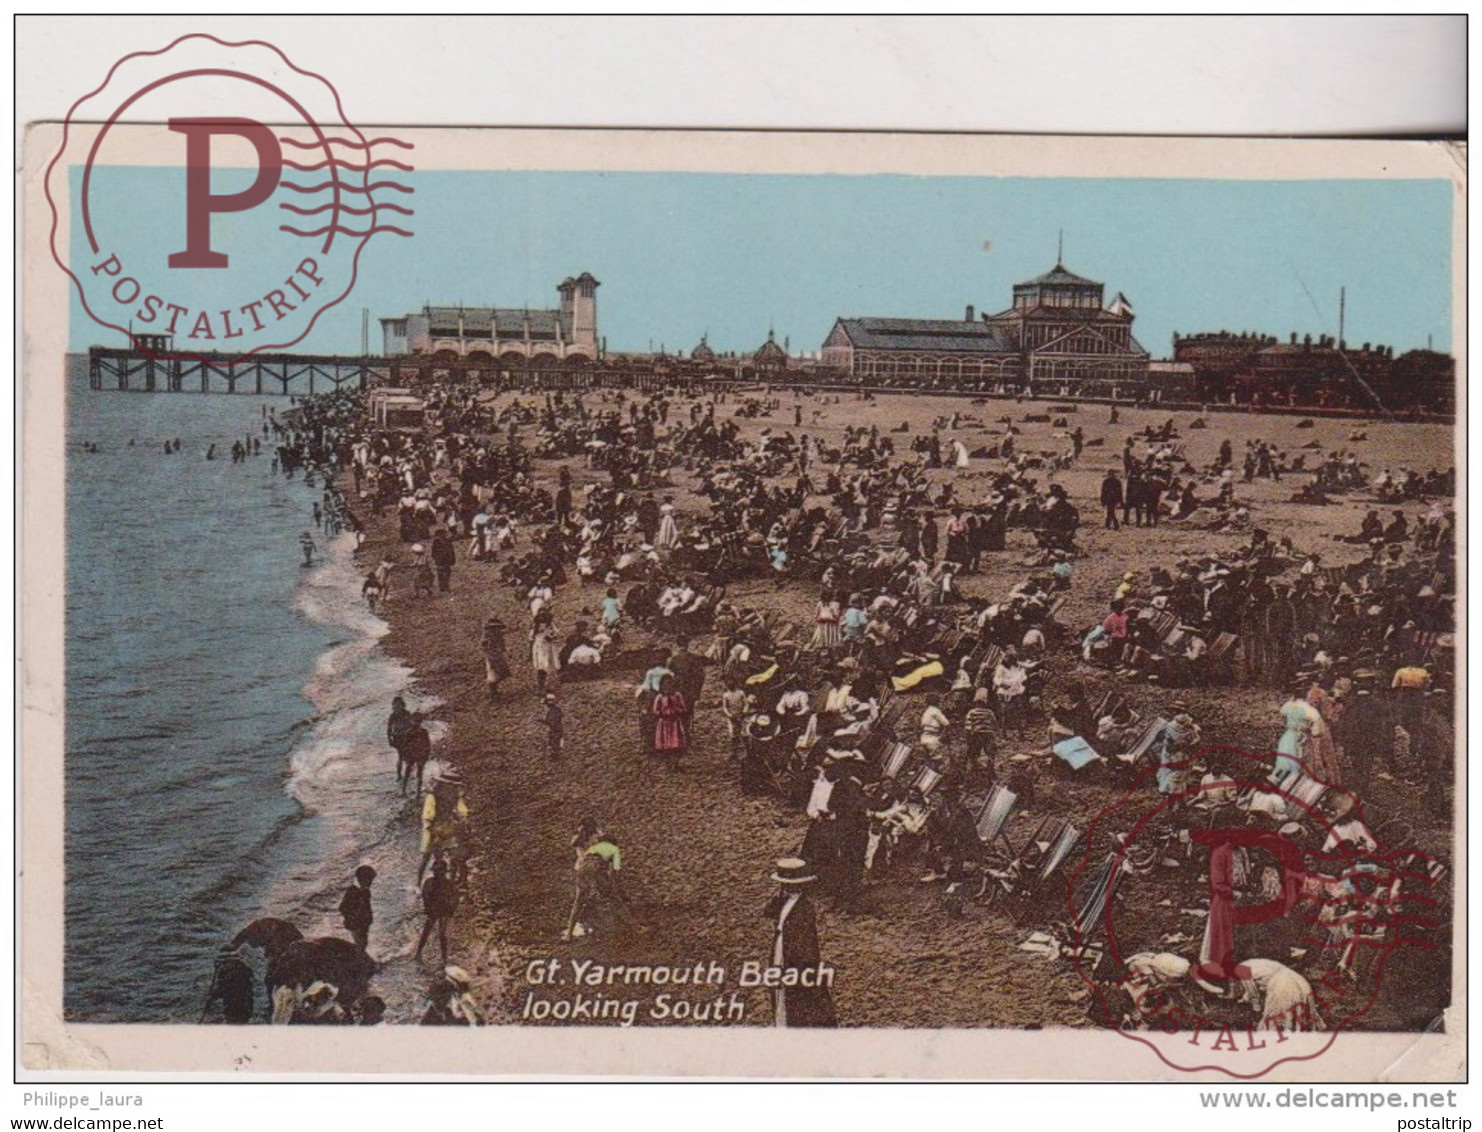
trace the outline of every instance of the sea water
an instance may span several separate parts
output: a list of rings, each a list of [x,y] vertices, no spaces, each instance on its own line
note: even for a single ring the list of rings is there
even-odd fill
[[[304,568],[298,543],[323,489],[272,471],[273,438],[262,433],[265,407],[287,411],[283,397],[90,391],[85,358],[69,358],[66,519],[65,1013],[71,1019],[98,1022],[196,1022],[201,1013],[217,950],[253,918],[270,915],[293,921],[305,935],[344,934],[335,908],[358,863],[377,867],[370,954],[387,964],[373,988],[388,1000],[392,1020],[408,1020],[423,976],[408,958],[416,937],[417,802],[399,795],[384,726],[391,698],[400,692],[419,708],[409,671],[379,648],[386,626],[363,603],[351,536],[313,532],[320,551],[313,566]],[[249,436],[261,440],[261,453],[234,465],[230,445]],[[166,455],[163,443],[179,438],[181,451]]]

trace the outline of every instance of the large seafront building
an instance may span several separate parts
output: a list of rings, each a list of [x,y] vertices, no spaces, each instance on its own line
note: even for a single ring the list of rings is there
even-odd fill
[[[602,349],[597,324],[596,290],[601,284],[588,272],[567,278],[557,288],[560,303],[556,309],[538,309],[484,306],[426,306],[420,311],[396,318],[381,318],[384,353],[389,356],[415,355],[472,358],[482,355],[519,364],[580,364],[597,360]]]
[[[863,381],[983,389],[999,386],[1037,390],[1058,395],[1105,395],[1115,388],[1129,391],[1148,382],[1149,354],[1132,335],[1133,309],[1121,293],[1107,306],[1102,284],[1075,274],[1058,261],[1052,270],[1013,287],[1013,306],[999,313],[976,318],[970,306],[962,320],[886,318],[838,318],[822,348],[823,364]]]

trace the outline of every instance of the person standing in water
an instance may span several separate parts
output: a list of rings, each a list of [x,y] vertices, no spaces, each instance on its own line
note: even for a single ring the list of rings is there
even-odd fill
[[[440,859],[433,864],[432,873],[421,885],[421,893],[426,919],[415,953],[415,959],[420,960],[424,948],[434,929],[438,930],[438,939],[443,965],[448,963],[447,931],[449,922],[457,910],[459,895],[455,882],[449,878],[447,864]]]
[[[307,567],[312,565],[317,546],[310,531],[304,530],[300,537],[300,545],[304,559],[302,565]]]
[[[369,932],[373,919],[371,900],[371,885],[377,874],[372,866],[364,863],[355,870],[353,884],[346,889],[338,909],[345,927],[362,952],[368,951]]]

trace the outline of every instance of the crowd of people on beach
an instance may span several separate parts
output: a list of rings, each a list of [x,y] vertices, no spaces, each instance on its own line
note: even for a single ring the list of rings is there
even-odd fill
[[[425,428],[379,430],[351,390],[302,401],[279,439],[278,465],[324,481],[315,519],[326,533],[394,522],[399,549],[362,566],[367,604],[436,601],[465,570],[479,586],[507,586],[529,615],[516,629],[492,613],[473,626],[488,700],[524,695],[526,670],[539,706],[533,723],[550,760],[567,758],[564,689],[577,680],[608,680],[634,707],[636,749],[673,774],[700,758],[727,760],[739,792],[775,798],[807,819],[794,855],[774,863],[772,962],[790,968],[819,962],[815,901],[847,909],[904,883],[938,885],[950,915],[998,906],[1039,927],[1025,943],[1058,958],[1084,959],[1109,986],[1156,986],[1217,1017],[1245,1011],[1262,1026],[1321,1027],[1320,985],[1334,971],[1348,977],[1392,923],[1408,864],[1438,878],[1445,854],[1417,849],[1419,822],[1446,824],[1450,810],[1456,534],[1450,469],[1371,470],[1355,452],[1284,451],[1263,438],[1195,467],[1174,418],[1129,436],[1094,499],[1073,500],[1060,478],[1105,445],[1070,406],[987,421],[978,402],[915,437],[862,424],[815,431],[826,400],[792,393],[791,429],[781,421],[784,398],[765,391],[730,405],[714,390],[482,395],[476,387],[430,387]],[[1198,849],[1188,835],[1219,816],[1330,855],[1336,862],[1299,894],[1321,926],[1322,946],[1234,931],[1216,903],[1196,938],[1150,933],[1120,966],[1104,960],[1100,938],[1120,885],[1140,878],[1194,902],[1216,873],[1249,898],[1281,885],[1279,870],[1255,848]],[[449,964],[449,930],[466,884],[473,827],[459,769],[442,762],[425,784],[434,746],[423,718],[398,699],[386,727],[400,788],[421,797],[421,955],[435,934],[442,960],[425,1021],[478,1023],[468,972]],[[613,833],[594,815],[576,831],[572,911],[559,934],[568,941],[645,931]],[[1090,623],[1069,623],[1066,605],[1085,602],[1083,510],[1099,510],[1106,533],[1164,526],[1225,535],[1212,553],[1155,564],[1128,539],[1127,560]],[[1327,546],[1268,531],[1245,485],[1294,481],[1296,503],[1347,495],[1393,506]],[[1216,686],[1270,699],[1271,754],[1257,761],[1206,745],[1227,738],[1203,691]],[[1108,789],[1170,800],[1147,852],[1091,831],[1096,803]],[[319,977],[308,986],[269,975],[270,988],[291,988],[278,1014],[297,1021],[362,1021],[369,995]],[[827,989],[792,986],[772,994],[777,1025],[830,1026],[838,1020]],[[373,871],[366,865],[340,905],[350,945],[365,957]],[[791,620],[754,580],[817,593],[811,620]],[[1019,580],[992,596],[965,580],[1012,561]],[[719,717],[724,748],[697,750],[698,712]],[[1021,425],[1048,424],[1060,446],[1031,450]],[[1403,781],[1427,812],[1400,812],[1390,797]],[[972,428],[997,438],[974,449],[963,439]],[[1217,428],[1212,411],[1184,429]],[[1237,958],[1250,977],[1225,978]]]

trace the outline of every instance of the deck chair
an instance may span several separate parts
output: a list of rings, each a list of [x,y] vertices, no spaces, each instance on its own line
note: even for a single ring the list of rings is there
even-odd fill
[[[975,819],[975,825],[979,840],[985,848],[990,850],[1000,842],[1013,854],[1013,850],[1006,837],[1006,827],[1018,804],[1017,794],[1001,784],[996,784],[989,793]]]
[[[979,640],[968,655],[968,662],[973,671],[977,671],[982,665],[996,646],[990,643]]]
[[[1285,782],[1281,788],[1288,797],[1288,806],[1294,800],[1303,806],[1304,810],[1316,810],[1330,789],[1327,785],[1302,772]]]
[[[1155,634],[1161,639],[1166,640],[1169,635],[1178,625],[1178,619],[1174,614],[1163,611],[1154,611],[1147,619]]]
[[[1018,890],[1026,870],[1031,869],[1040,846],[1054,839],[1059,824],[1063,824],[1063,820],[1049,815],[1043,816],[1035,829],[1012,856],[997,867],[985,868],[977,897],[991,904],[997,897],[1012,895]]]
[[[925,797],[929,798],[932,791],[940,782],[944,775],[934,767],[927,765],[921,767],[912,785],[917,790]]]
[[[1042,889],[1047,881],[1057,872],[1069,857],[1081,840],[1082,832],[1075,826],[1067,821],[1062,823],[1055,838],[1041,856],[1036,874],[1036,887]]]
[[[1022,902],[1016,917],[1016,921],[1045,896],[1050,880],[1064,865],[1081,841],[1082,832],[1069,821],[1061,819],[1045,831],[1046,836],[1036,836],[1026,850],[1033,847],[1035,854],[1026,859],[1027,869],[1014,893]]]
[[[979,671],[986,670],[991,673],[1003,659],[1003,650],[996,644],[987,646]]]
[[[1231,652],[1239,640],[1237,635],[1227,632],[1221,632],[1215,638],[1206,654],[1206,662],[1212,665],[1222,663]]]
[[[1171,721],[1159,716],[1151,719],[1129,750],[1115,757],[1123,763],[1134,765],[1151,752],[1162,737],[1166,728],[1172,726]]]
[[[887,747],[885,755],[881,765],[881,778],[894,779],[903,770],[912,755],[914,748],[909,744],[901,742],[895,742]]]
[[[904,700],[892,693],[889,699],[881,709],[875,723],[874,730],[893,734],[895,729],[905,712],[907,705]]]
[[[1105,717],[1114,715],[1127,704],[1126,699],[1115,689],[1111,689],[1104,694],[1094,709],[1093,716],[1098,722]]]
[[[1104,924],[1104,919],[1114,892],[1120,870],[1117,851],[1110,851],[1104,859],[1081,880],[1074,895],[1072,906],[1072,926],[1078,936],[1082,948]]]

